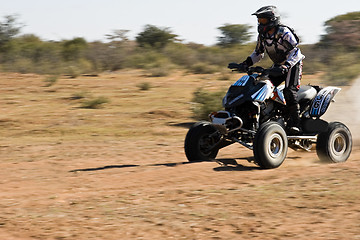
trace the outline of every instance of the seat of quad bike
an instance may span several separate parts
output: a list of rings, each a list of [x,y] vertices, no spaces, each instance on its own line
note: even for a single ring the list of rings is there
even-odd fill
[[[298,92],[298,96],[297,98],[298,102],[303,101],[312,100],[316,97],[317,93],[316,89],[313,87],[309,85],[304,85],[306,86],[300,86],[300,88]]]

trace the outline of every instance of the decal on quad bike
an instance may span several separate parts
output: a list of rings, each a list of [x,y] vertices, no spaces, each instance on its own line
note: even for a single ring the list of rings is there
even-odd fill
[[[245,75],[241,77],[238,81],[233,84],[233,86],[245,86],[245,85],[250,78],[250,77],[249,75]]]
[[[310,116],[315,117],[319,117],[323,115],[326,111],[331,101],[334,97],[341,89],[336,87],[326,87],[319,92],[313,101],[310,111]]]
[[[243,97],[244,97],[244,94],[242,94],[240,95],[232,100],[232,101],[229,102],[230,106],[232,104]]]
[[[238,81],[233,84],[233,86],[245,86],[248,81],[251,78],[249,77],[253,77],[255,80],[256,78],[258,75],[259,74],[253,74],[251,75],[245,75],[241,77]]]
[[[256,92],[251,96],[253,100],[261,102],[265,101],[265,99],[269,98],[273,91],[273,87],[274,88],[271,82],[267,80],[265,85],[258,91]]]
[[[286,101],[283,93],[279,88],[276,88],[273,93],[273,97],[272,95],[271,100],[278,102],[284,105],[286,105]]]

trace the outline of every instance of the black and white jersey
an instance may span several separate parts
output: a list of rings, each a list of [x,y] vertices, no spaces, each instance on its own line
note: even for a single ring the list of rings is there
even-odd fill
[[[289,28],[285,26],[280,25],[273,35],[270,36],[269,34],[261,35],[259,34],[256,48],[250,57],[251,57],[253,64],[260,61],[264,56],[265,50],[272,61],[276,64],[285,64],[285,62],[289,63],[291,67],[292,67],[300,61],[305,58],[298,47],[298,42],[297,38]]]

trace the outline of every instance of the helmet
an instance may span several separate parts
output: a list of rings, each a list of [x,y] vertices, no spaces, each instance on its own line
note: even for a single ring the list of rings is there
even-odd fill
[[[264,34],[274,27],[278,26],[280,23],[280,15],[278,12],[277,8],[274,6],[266,6],[259,9],[254,13],[251,15],[256,15],[258,19],[259,18],[265,18],[269,20],[268,23],[264,24],[260,24],[260,22],[258,26],[258,31],[260,34]]]

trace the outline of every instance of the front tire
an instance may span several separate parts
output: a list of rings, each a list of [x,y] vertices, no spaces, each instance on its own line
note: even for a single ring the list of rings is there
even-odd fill
[[[317,154],[321,161],[327,162],[331,162],[335,163],[344,162],[349,158],[352,148],[352,138],[351,134],[349,130],[343,123],[339,122],[331,122],[328,127],[327,131],[319,134],[318,137],[316,147]]]
[[[255,136],[254,140],[253,149],[254,157],[257,164],[262,168],[267,169],[276,168],[280,166],[286,158],[288,146],[288,142],[286,132],[280,124],[276,122],[268,122],[262,125],[261,125]]]
[[[218,133],[216,129],[212,126],[211,126],[209,122],[198,122],[191,127],[186,135],[184,147],[186,156],[189,162],[211,161],[215,159],[218,153],[219,149],[214,146],[219,142],[221,138],[220,133]]]

